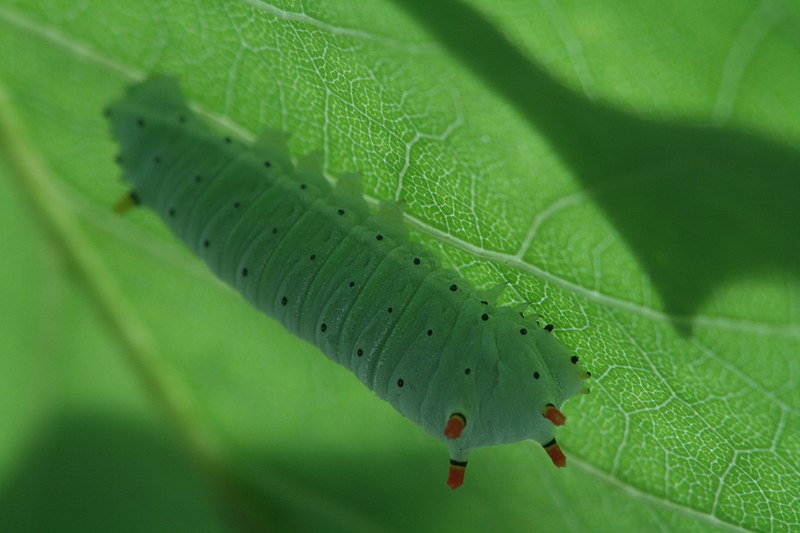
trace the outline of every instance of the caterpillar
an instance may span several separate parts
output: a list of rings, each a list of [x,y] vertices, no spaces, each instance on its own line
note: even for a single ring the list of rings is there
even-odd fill
[[[434,253],[408,238],[399,205],[388,201],[372,211],[365,202],[357,175],[342,175],[333,187],[324,177],[317,156],[304,157],[295,166],[288,154],[286,133],[266,131],[251,146],[215,132],[188,108],[177,81],[170,77],[155,76],[130,88],[127,94],[104,110],[120,148],[117,160],[131,191],[116,208],[121,212],[138,203],[155,211],[176,235],[218,275],[263,312],[281,322],[292,333],[316,345],[326,356],[350,369],[367,387],[448,447],[450,462],[447,484],[453,489],[462,485],[468,458],[474,448],[531,439],[541,444],[556,467],[564,467],[567,461],[554,436],[554,428],[566,422],[559,406],[577,392],[589,392],[584,383],[591,375],[552,335],[553,325],[540,326],[514,307],[495,305],[496,296],[481,292],[455,272],[441,267]]]

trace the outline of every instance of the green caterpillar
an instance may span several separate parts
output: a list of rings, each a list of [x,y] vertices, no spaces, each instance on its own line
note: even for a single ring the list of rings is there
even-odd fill
[[[188,109],[177,83],[169,77],[154,77],[131,88],[126,96],[105,110],[121,149],[117,160],[132,191],[126,202],[145,205],[158,213],[180,239],[261,311],[282,322],[291,332],[319,347],[328,357],[350,369],[369,388],[432,435],[446,442],[450,455],[449,486],[454,489],[462,484],[468,456],[475,447],[532,439],[542,444],[556,466],[565,466],[566,460],[554,437],[554,428],[566,420],[558,408],[575,393],[588,391],[583,382],[591,375],[553,338],[551,324],[542,328],[510,306],[497,306],[456,273],[442,268],[432,253],[408,239],[399,208],[388,202],[372,213],[363,199],[357,177],[342,176],[333,189],[321,174],[320,165],[311,158],[295,166],[288,156],[285,134],[267,132],[250,147],[213,132]]]

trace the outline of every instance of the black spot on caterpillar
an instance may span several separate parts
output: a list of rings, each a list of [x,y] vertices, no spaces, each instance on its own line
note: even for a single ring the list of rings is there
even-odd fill
[[[215,273],[243,294],[254,306],[283,323],[291,332],[317,345],[329,357],[350,369],[363,383],[430,434],[446,442],[450,453],[449,485],[454,489],[462,483],[468,455],[475,447],[532,439],[542,444],[557,467],[566,461],[554,438],[554,427],[566,421],[557,406],[583,389],[587,374],[549,332],[553,327],[539,328],[510,306],[497,306],[461,276],[440,266],[435,256],[421,245],[408,239],[399,205],[386,203],[373,213],[364,202],[356,176],[341,176],[333,189],[321,174],[319,162],[311,156],[295,166],[289,158],[284,133],[266,132],[250,147],[213,132],[189,110],[175,80],[156,76],[130,89],[129,94],[108,108],[113,134],[120,143],[119,165],[132,191],[118,211],[139,203],[157,212],[178,238],[204,260]]]

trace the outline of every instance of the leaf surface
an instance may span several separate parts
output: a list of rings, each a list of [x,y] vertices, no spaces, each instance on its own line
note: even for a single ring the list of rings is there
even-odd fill
[[[800,362],[800,237],[800,105],[796,96],[800,87],[800,9],[787,2],[621,2],[356,0],[348,2],[96,2],[2,0],[0,7],[0,78],[10,98],[1,105],[20,118],[17,143],[2,142],[0,191],[1,249],[5,250],[1,283],[0,404],[19,406],[0,413],[0,521],[39,529],[72,523],[87,529],[210,528],[381,530],[709,530],[789,531],[800,527]],[[593,372],[592,394],[565,404],[568,424],[558,433],[570,467],[557,471],[534,442],[479,450],[472,456],[465,486],[452,494],[446,484],[447,450],[362,387],[355,378],[245,304],[177,243],[152,214],[141,210],[119,218],[109,208],[124,192],[101,110],[129,84],[153,71],[179,77],[192,105],[220,128],[248,140],[264,128],[287,130],[294,155],[321,149],[327,175],[359,171],[368,200],[403,199],[412,233],[479,287],[508,282],[505,302],[528,302]],[[43,160],[48,168],[32,177],[14,164],[13,152],[21,161]],[[21,512],[20,501],[34,502],[48,513]]]

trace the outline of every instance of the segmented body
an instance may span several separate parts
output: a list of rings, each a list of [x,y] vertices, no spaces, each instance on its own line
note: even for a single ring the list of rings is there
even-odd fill
[[[576,367],[577,360],[556,343],[551,334],[509,307],[496,307],[459,275],[440,266],[434,255],[406,236],[399,209],[389,203],[373,214],[364,202],[356,178],[348,175],[332,189],[312,160],[295,168],[287,155],[284,135],[266,132],[252,147],[210,131],[186,106],[175,81],[160,76],[133,88],[128,96],[109,108],[114,134],[121,144],[120,163],[137,201],[157,212],[175,233],[222,278],[259,309],[283,323],[292,332],[319,347],[328,357],[350,369],[364,384],[429,433],[448,442],[453,462],[462,464],[473,447],[531,438],[545,444],[553,440],[553,421],[542,414],[547,405],[556,406],[583,387],[584,372]],[[457,435],[445,436],[445,428],[455,413],[465,420]]]

